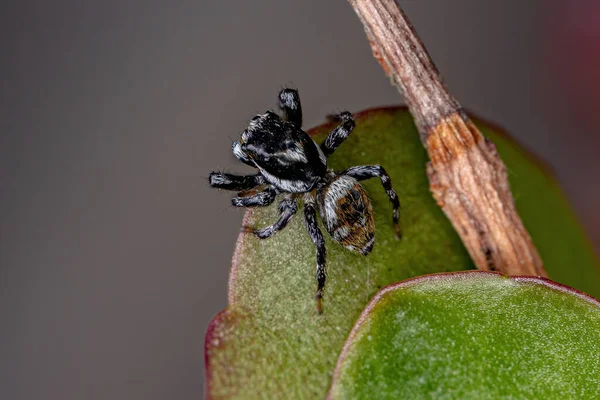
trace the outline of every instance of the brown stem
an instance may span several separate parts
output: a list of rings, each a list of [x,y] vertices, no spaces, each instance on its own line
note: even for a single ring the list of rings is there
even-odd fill
[[[547,276],[540,258],[516,210],[510,189],[506,169],[493,144],[487,140],[465,114],[460,105],[448,91],[440,75],[410,22],[394,0],[349,0],[363,24],[375,57],[393,81],[405,98],[430,158],[427,168],[432,194],[457,231],[475,263],[478,269],[499,271],[513,275],[532,275]]]

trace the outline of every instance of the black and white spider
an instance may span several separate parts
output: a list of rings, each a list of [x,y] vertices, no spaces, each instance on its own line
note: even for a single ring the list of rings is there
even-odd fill
[[[379,176],[393,207],[392,215],[396,236],[400,237],[399,216],[399,199],[384,168],[379,165],[356,166],[339,173],[327,168],[327,159],[349,135],[355,126],[353,116],[348,112],[342,112],[339,116],[340,123],[319,147],[302,129],[302,108],[297,90],[285,88],[279,94],[279,103],[284,118],[271,111],[255,116],[241,135],[240,141],[233,143],[232,149],[235,156],[244,163],[258,169],[255,175],[239,176],[218,172],[211,173],[209,179],[210,187],[239,191],[238,196],[231,199],[235,207],[267,206],[273,203],[278,194],[285,194],[279,205],[280,216],[277,222],[264,228],[250,231],[260,239],[268,238],[285,227],[297,210],[297,201],[302,198],[304,206],[304,217],[307,230],[316,248],[317,310],[322,313],[322,300],[326,277],[325,261],[326,251],[323,237],[317,222],[316,208],[327,231],[333,239],[350,250],[366,255],[370,253],[374,244],[374,219],[370,201],[365,191],[358,181]]]

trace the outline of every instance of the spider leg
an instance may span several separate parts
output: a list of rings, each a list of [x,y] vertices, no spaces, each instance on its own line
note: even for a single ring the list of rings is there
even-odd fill
[[[295,197],[290,196],[286,196],[279,204],[280,217],[278,221],[273,224],[264,228],[256,230],[251,230],[249,231],[255,234],[258,238],[263,239],[270,237],[279,231],[285,228],[297,210],[297,202]]]
[[[354,178],[358,180],[363,180],[375,177],[380,177],[382,185],[392,204],[393,208],[393,223],[396,237],[399,238],[402,236],[399,223],[400,211],[399,213],[400,205],[399,199],[392,186],[390,177],[382,166],[378,165],[368,165],[366,166],[358,166],[352,167],[343,172],[342,175],[346,175]]]
[[[264,190],[260,191],[254,191],[250,192],[250,194],[242,192],[238,193],[238,197],[232,198],[231,202],[233,206],[240,207],[260,207],[267,206],[273,203],[278,192],[271,186],[267,186]]]
[[[266,182],[261,174],[243,176],[239,176],[225,173],[213,172],[209,176],[209,183],[211,187],[229,190],[234,190],[238,191],[251,189]]]
[[[323,236],[318,226],[314,204],[314,198],[307,196],[305,198],[304,213],[306,228],[312,240],[316,247],[316,257],[317,261],[316,268],[317,290],[316,294],[317,306],[317,310],[320,315],[323,311],[322,304],[323,293],[326,279],[326,266],[325,262],[326,258],[326,250]]]
[[[301,104],[299,96],[298,91],[293,89],[285,88],[280,91],[279,96],[279,105],[284,115],[285,119],[293,124],[298,128],[301,128],[302,124],[302,111]]]
[[[321,149],[326,156],[328,156],[334,152],[337,148],[351,133],[355,126],[355,122],[353,117],[350,112],[345,111],[341,113],[338,117],[339,120],[341,120],[341,124],[332,131],[324,141],[321,145]]]

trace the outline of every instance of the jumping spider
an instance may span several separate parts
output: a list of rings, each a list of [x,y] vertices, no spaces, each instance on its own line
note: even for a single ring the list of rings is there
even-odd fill
[[[326,251],[323,237],[317,222],[316,211],[318,207],[322,222],[330,236],[348,249],[366,255],[370,253],[374,244],[374,221],[372,207],[366,192],[358,181],[380,176],[383,186],[393,206],[392,214],[396,237],[400,237],[399,216],[399,199],[384,168],[379,165],[356,166],[339,173],[327,168],[327,159],[349,135],[355,126],[353,116],[348,112],[342,112],[338,117],[341,122],[319,147],[301,128],[302,114],[300,99],[297,90],[285,88],[279,94],[279,104],[283,114],[283,118],[271,111],[255,116],[241,135],[240,141],[233,142],[232,149],[235,156],[244,163],[258,169],[256,175],[238,176],[214,171],[209,176],[210,187],[239,191],[238,196],[231,199],[233,206],[240,207],[268,206],[273,203],[278,194],[285,194],[279,204],[280,218],[274,224],[261,229],[248,230],[259,238],[266,239],[285,227],[296,212],[298,199],[302,198],[304,206],[304,217],[307,230],[316,247],[317,311],[322,314],[322,300],[326,277],[325,261]]]

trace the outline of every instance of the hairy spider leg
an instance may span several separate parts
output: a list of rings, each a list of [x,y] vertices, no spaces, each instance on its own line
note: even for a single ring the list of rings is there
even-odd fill
[[[288,195],[279,203],[280,219],[273,224],[262,229],[254,230],[252,228],[248,228],[248,230],[261,239],[265,239],[270,237],[281,230],[285,228],[293,216],[297,211],[297,201],[295,196]]]
[[[326,157],[327,156],[331,155],[339,146],[351,133],[355,126],[355,122],[353,117],[350,112],[345,111],[338,115],[338,119],[341,120],[341,124],[332,131],[327,137],[321,145],[321,148]]]
[[[249,193],[240,192],[237,197],[232,198],[231,201],[232,205],[238,207],[262,207],[267,206],[273,203],[278,192],[272,186],[268,186],[260,191],[252,191]]]
[[[341,174],[343,175],[347,175],[356,179],[359,181],[376,177],[380,177],[382,185],[392,204],[393,208],[393,221],[395,234],[398,239],[402,236],[399,222],[400,214],[400,203],[397,194],[392,186],[390,177],[382,166],[378,165],[366,165],[364,166],[355,166],[348,169]]]
[[[289,122],[293,123],[299,130],[302,125],[302,111],[301,104],[299,96],[298,91],[293,89],[285,88],[280,91],[279,96],[279,105],[284,114],[284,118]]]
[[[212,172],[209,176],[209,183],[211,187],[216,188],[239,191],[251,189],[257,186],[264,184],[265,180],[263,176],[259,174],[254,175],[240,176],[226,173],[216,172]]]
[[[316,247],[316,257],[317,261],[316,268],[317,290],[316,295],[318,313],[322,314],[323,310],[322,305],[322,301],[326,277],[326,250],[323,236],[317,222],[316,211],[314,205],[314,198],[311,195],[305,196],[304,212],[305,222],[308,233]]]

